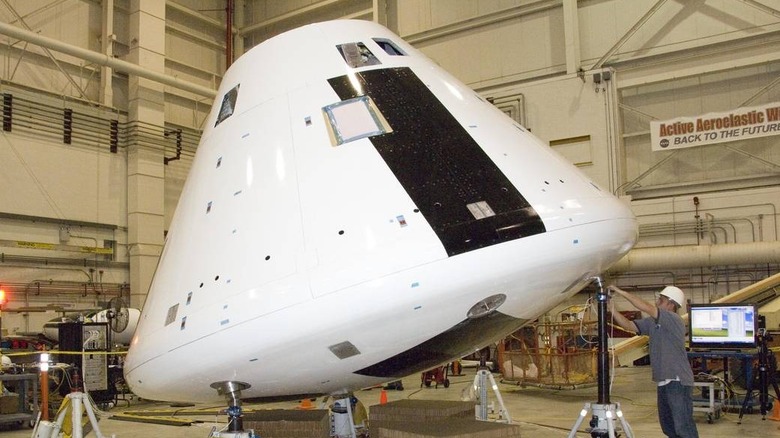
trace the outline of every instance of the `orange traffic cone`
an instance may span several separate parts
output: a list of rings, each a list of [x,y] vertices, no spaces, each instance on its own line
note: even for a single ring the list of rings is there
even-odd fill
[[[307,399],[303,399],[297,409],[304,410],[310,410],[314,408],[313,404],[312,404],[310,399],[306,398]]]
[[[387,394],[386,390],[382,389],[380,395],[380,405],[388,404],[387,403]]]
[[[773,404],[773,408],[772,415],[768,418],[769,420],[780,421],[780,400],[775,400]]]

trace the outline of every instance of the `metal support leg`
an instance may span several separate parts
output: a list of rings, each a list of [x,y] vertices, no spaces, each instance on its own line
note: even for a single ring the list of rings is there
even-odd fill
[[[488,372],[488,376],[495,396],[499,404],[499,419],[511,423],[512,421],[509,413],[505,406],[503,399],[497,384],[492,373]]]
[[[241,391],[250,387],[248,383],[232,381],[223,381],[213,383],[209,386],[217,390],[219,395],[224,395],[228,405],[227,412],[229,419],[227,432],[218,432],[210,434],[215,437],[232,438],[251,438],[256,436],[251,430],[247,432],[243,430],[243,424],[241,402]]]
[[[616,413],[620,422],[621,422],[621,426],[627,437],[628,438],[633,438],[633,433],[620,407],[620,403],[616,403]]]
[[[487,393],[486,376],[487,370],[479,369],[475,377],[474,382],[474,386],[475,392],[479,398],[479,408],[477,418],[479,420],[486,421],[488,418]]]
[[[356,432],[354,422],[354,418],[353,414],[352,409],[351,397],[346,397],[348,398],[344,399],[347,409],[348,420],[350,432],[350,438],[356,438]]]
[[[90,402],[89,404],[89,400],[85,400],[84,404],[84,408],[91,423],[96,436],[99,438],[102,438],[103,436],[99,428],[97,419],[93,410]],[[87,395],[83,394],[82,396],[86,399]]]
[[[82,398],[75,395],[81,393],[72,393],[68,395],[71,401],[71,412],[72,434],[72,438],[83,438],[83,431],[81,421],[82,402]]]
[[[580,412],[580,414],[570,432],[567,438],[574,438],[579,428],[588,412],[590,411],[591,403],[586,402],[583,408]]]
[[[478,420],[488,421],[488,402],[487,398],[488,379],[490,384],[499,406],[498,410],[499,414],[499,421],[504,421],[510,423],[512,421],[508,411],[505,406],[497,384],[492,374],[487,368],[480,367],[474,379],[474,385],[475,393],[478,393],[480,403],[478,413],[476,416]]]
[[[352,402],[351,404],[352,395],[348,394],[342,398],[337,399],[332,408],[332,436],[341,438],[343,437],[356,438],[357,435],[354,423],[354,418],[352,410]],[[339,416],[346,416],[346,420],[345,418]]]

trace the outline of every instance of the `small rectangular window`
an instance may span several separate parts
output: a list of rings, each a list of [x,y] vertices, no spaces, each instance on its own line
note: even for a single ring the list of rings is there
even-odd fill
[[[495,216],[495,213],[486,201],[480,201],[466,205],[468,209],[476,220],[483,219],[489,217]]]
[[[328,347],[333,354],[338,358],[342,360],[347,358],[361,354],[355,345],[348,341],[345,341],[340,343],[332,345]]]
[[[376,136],[391,132],[391,128],[369,96],[362,96],[356,98],[336,103],[322,108],[324,113],[331,138],[332,144],[336,146],[363,138]]]
[[[356,42],[358,43],[347,43],[339,45],[337,47],[342,56],[350,67],[354,68],[382,64],[369,49],[362,43]]]
[[[236,102],[239,88],[241,84],[238,84],[224,95],[223,99],[217,119],[215,125],[215,127],[232,115],[235,109]]]
[[[396,44],[389,40],[384,38],[372,38],[377,44],[381,48],[389,55],[394,56],[406,56],[407,54],[396,45]]]
[[[167,313],[165,325],[167,326],[176,320],[179,304],[177,303],[169,308]]]

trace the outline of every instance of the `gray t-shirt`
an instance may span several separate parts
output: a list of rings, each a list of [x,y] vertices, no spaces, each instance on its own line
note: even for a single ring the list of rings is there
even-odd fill
[[[640,334],[649,336],[650,361],[652,368],[652,380],[657,383],[669,379],[675,380],[679,379],[683,386],[693,386],[694,382],[693,373],[685,349],[685,341],[686,329],[682,319],[678,314],[658,308],[658,320],[648,317],[634,321]]]

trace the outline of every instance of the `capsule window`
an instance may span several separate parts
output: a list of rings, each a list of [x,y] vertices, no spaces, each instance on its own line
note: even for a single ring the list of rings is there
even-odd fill
[[[357,42],[347,43],[338,45],[337,48],[339,52],[350,67],[354,68],[382,64],[371,51],[363,43]]]
[[[169,308],[166,316],[166,320],[165,324],[166,326],[170,324],[176,320],[179,304],[177,303]]]
[[[356,140],[392,132],[392,129],[370,97],[366,96],[361,96],[356,98],[335,103],[323,108],[323,113],[326,120],[332,144],[338,146]]]
[[[215,127],[228,118],[234,113],[238,93],[240,85],[240,83],[226,93],[223,97],[222,103],[220,109],[217,119],[215,123]]]
[[[395,56],[406,56],[407,54],[402,50],[393,42],[391,40],[383,38],[373,38],[377,45],[385,51],[388,55]]]

